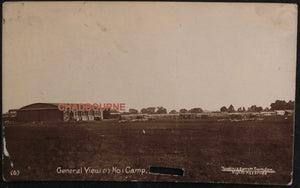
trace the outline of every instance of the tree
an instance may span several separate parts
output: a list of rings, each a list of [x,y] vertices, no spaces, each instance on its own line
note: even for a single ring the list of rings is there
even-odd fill
[[[149,114],[154,114],[155,113],[155,109],[157,108],[153,107],[148,107],[147,109]]]
[[[167,109],[163,107],[157,107],[156,115],[157,114],[167,114]]]
[[[244,106],[242,110],[244,112],[246,112],[246,110]]]
[[[295,101],[291,101],[291,99],[287,104],[287,109],[292,110],[296,109],[295,108]]]
[[[242,108],[240,106],[237,110],[237,112],[243,112]]]
[[[250,108],[249,106],[247,111],[250,112],[255,112],[256,106],[257,105],[252,105]]]
[[[189,111],[185,109],[180,109],[180,111],[178,112],[183,113],[187,113]]]
[[[260,112],[263,111],[263,108],[261,107],[257,107],[256,110],[256,112]]]
[[[271,110],[294,110],[294,101],[291,101],[291,100],[288,102],[287,102],[283,100],[277,100],[273,103],[271,103]]]
[[[141,110],[141,113],[146,114],[154,114],[155,113],[155,109],[157,108],[154,107],[150,107],[146,108],[142,108]]]
[[[141,111],[142,115],[143,114],[147,113],[147,109],[146,108],[142,108]]]
[[[168,113],[171,114],[176,114],[179,113],[175,110],[172,110]]]
[[[230,112],[235,112],[235,110],[233,106],[234,105],[231,105],[229,106],[227,111]]]
[[[134,109],[129,109],[129,114],[138,114],[138,110]]]
[[[271,105],[271,110],[283,110],[285,107],[286,102],[283,100],[277,100],[273,103],[271,103],[271,104],[270,107]]]
[[[204,111],[200,108],[192,108],[192,109],[188,111],[191,113],[202,113]]]
[[[248,108],[248,112],[259,112],[263,111],[263,108],[261,107],[257,107],[256,105],[252,105],[252,106]]]
[[[227,112],[227,108],[224,106],[220,108],[220,111],[223,112]]]

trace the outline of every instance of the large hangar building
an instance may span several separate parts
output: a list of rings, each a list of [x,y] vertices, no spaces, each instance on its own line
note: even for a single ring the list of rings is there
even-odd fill
[[[36,121],[63,121],[64,117],[63,112],[58,109],[58,104],[46,103],[35,103],[23,107],[17,110],[17,121],[21,122]]]
[[[98,120],[109,119],[110,112],[106,112],[106,111],[103,112],[99,110],[97,111],[89,110],[91,111],[87,111],[69,110],[71,109],[63,110],[59,110],[59,104],[57,103],[35,103],[23,107],[17,110],[16,111],[16,120],[19,122],[45,121],[81,121]]]

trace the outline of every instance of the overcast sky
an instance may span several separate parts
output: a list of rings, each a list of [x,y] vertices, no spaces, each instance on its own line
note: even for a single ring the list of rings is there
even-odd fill
[[[135,108],[163,106],[170,110],[174,109],[198,107],[208,110],[218,110],[221,106],[233,104],[236,108],[242,106],[248,107],[253,104],[265,107],[277,99],[294,100],[295,93],[297,6],[292,4],[268,4],[258,3],[244,4],[155,2],[63,2],[14,2],[4,4],[3,37],[3,111],[37,102],[66,103],[126,103],[126,109]]]

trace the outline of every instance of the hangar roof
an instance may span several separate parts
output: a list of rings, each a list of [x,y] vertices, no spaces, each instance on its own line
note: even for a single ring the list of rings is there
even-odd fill
[[[56,109],[57,111],[58,107],[58,103],[32,103],[34,104],[27,105],[19,109],[19,111],[37,110],[51,110]]]

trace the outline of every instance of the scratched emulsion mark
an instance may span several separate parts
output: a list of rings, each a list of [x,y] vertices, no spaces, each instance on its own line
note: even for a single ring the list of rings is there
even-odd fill
[[[10,158],[10,156],[6,147],[6,140],[4,134],[3,136],[3,153],[5,157]],[[10,165],[13,169],[13,163],[11,160]]]

